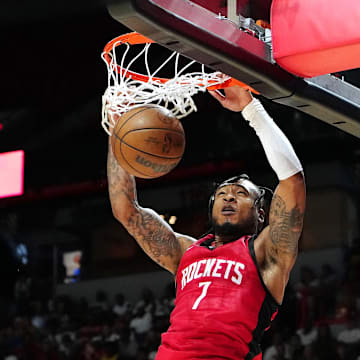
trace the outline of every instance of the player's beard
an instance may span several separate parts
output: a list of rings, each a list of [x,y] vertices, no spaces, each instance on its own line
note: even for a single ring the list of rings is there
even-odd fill
[[[220,236],[238,238],[244,235],[254,234],[256,231],[256,227],[254,223],[254,220],[250,219],[249,218],[247,222],[234,224],[230,222],[226,222],[222,224],[219,224],[216,219],[212,218],[212,227],[216,235]]]
[[[237,236],[241,234],[242,233],[242,229],[241,225],[237,224],[234,224],[227,222],[221,225],[216,222],[218,221],[213,221],[213,222],[212,226],[216,235],[223,236]]]

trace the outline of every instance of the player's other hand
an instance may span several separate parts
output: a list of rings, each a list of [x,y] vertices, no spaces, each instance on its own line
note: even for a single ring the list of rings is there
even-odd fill
[[[224,89],[225,96],[220,91],[214,90],[209,90],[209,93],[222,104],[223,107],[236,112],[242,111],[245,107],[247,105],[252,101],[252,96],[250,91],[238,86],[233,86]]]

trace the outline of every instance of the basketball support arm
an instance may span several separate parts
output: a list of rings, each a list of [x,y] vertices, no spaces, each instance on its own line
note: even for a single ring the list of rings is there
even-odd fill
[[[299,78],[283,70],[273,61],[272,56],[271,46],[256,38],[238,29],[236,25],[189,1],[181,0],[120,0],[107,6],[112,17],[126,26],[150,38],[163,46],[180,53],[189,58],[204,64],[210,68],[220,71],[244,82],[258,90],[263,96],[277,103],[289,106],[308,114],[355,136],[360,138],[360,89],[331,75],[326,75],[308,79]]]

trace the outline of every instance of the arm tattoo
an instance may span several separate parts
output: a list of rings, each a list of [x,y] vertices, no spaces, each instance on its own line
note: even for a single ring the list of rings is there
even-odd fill
[[[110,144],[109,146],[108,155],[107,169],[109,192],[110,196],[110,200],[116,200],[121,194],[125,196],[130,202],[136,201],[135,183],[134,178],[123,170],[119,165],[112,152]]]
[[[163,266],[165,265],[163,261],[164,257],[173,259],[175,263],[181,250],[180,245],[174,233],[159,221],[156,216],[145,209],[141,209],[139,213],[129,215],[127,229],[131,233],[148,255],[149,255],[158,263]]]
[[[136,198],[136,189],[134,177],[129,174],[120,167],[112,153],[111,147],[109,146],[107,169],[110,200],[114,210],[119,209],[126,216],[121,216],[121,221],[123,225],[127,230],[136,240],[146,253],[156,262],[165,267],[169,265],[169,261],[173,264],[177,261],[181,250],[180,244],[172,230],[162,223],[160,218],[152,211],[148,209],[144,209],[138,206]],[[167,264],[165,264],[164,260],[167,260]]]
[[[303,219],[303,214],[297,206],[287,211],[285,202],[280,196],[275,194],[272,201],[270,211],[270,237],[272,242],[279,251],[293,254],[297,254],[298,242],[302,229]]]

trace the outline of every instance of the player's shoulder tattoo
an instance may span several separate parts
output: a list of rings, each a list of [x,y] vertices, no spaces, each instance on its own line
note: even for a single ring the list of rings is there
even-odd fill
[[[296,206],[290,209],[286,209],[286,204],[283,198],[275,193],[270,208],[270,237],[272,242],[279,250],[283,252],[296,254],[298,246],[298,239],[301,233],[302,229],[304,213],[300,208]]]

